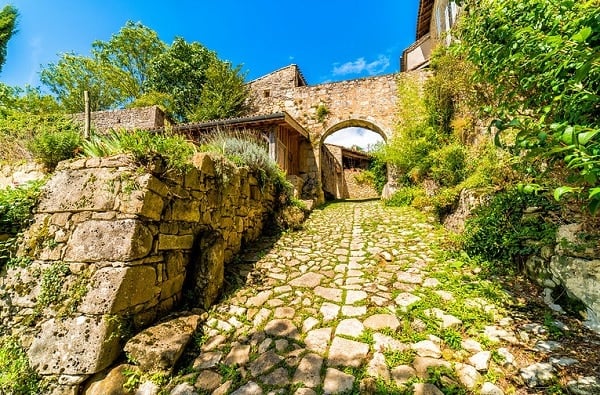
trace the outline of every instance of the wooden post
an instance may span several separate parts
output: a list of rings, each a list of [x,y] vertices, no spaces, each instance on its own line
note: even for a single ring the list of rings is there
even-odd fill
[[[84,139],[88,140],[90,136],[91,118],[90,106],[89,97],[89,93],[86,89],[84,92],[84,130],[83,135]]]

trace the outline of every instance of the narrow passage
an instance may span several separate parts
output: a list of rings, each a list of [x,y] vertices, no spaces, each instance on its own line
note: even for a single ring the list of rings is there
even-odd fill
[[[229,272],[241,273],[244,281],[212,309],[186,371],[194,373],[195,392],[211,394],[318,394],[359,393],[400,394],[480,393],[485,394],[536,393],[519,372],[520,368],[533,366],[530,380],[541,380],[533,384],[547,387],[557,380],[544,382],[544,368],[553,378],[559,371],[567,376],[570,361],[561,344],[551,339],[540,315],[536,323],[523,318],[523,300],[502,289],[499,281],[482,275],[481,269],[444,251],[451,243],[448,234],[430,218],[410,208],[387,208],[377,201],[334,203],[312,213],[303,230],[284,234],[268,249],[249,252],[246,261],[233,266]],[[562,359],[563,365],[543,363],[550,357]]]

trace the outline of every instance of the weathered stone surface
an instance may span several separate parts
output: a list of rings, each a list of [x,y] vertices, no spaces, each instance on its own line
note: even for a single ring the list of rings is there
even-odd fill
[[[268,335],[278,337],[285,337],[295,339],[299,338],[299,334],[296,326],[291,320],[287,319],[274,319],[266,324],[264,331]]]
[[[294,384],[298,383],[302,383],[308,387],[315,388],[320,385],[321,381],[320,375],[321,369],[323,362],[323,358],[316,354],[307,354],[300,362],[295,372],[293,379]]]
[[[369,362],[367,366],[367,375],[377,378],[380,378],[386,381],[390,381],[390,372],[387,366],[385,358],[383,354],[379,352],[375,352],[372,359]]]
[[[127,382],[127,377],[123,375],[123,371],[132,368],[132,366],[122,364],[110,369],[110,372],[99,374],[91,378],[83,391],[83,395],[96,395],[115,394],[123,391],[123,385]]]
[[[484,382],[480,390],[480,394],[483,395],[504,395],[504,391],[500,388],[492,383],[488,382]]]
[[[271,369],[284,359],[273,351],[269,351],[263,354],[262,354],[255,360],[249,364],[249,370],[252,376],[255,377],[262,374]]]
[[[423,378],[429,378],[428,372],[428,368],[433,367],[443,367],[450,368],[453,366],[449,362],[439,359],[424,357],[417,356],[413,362],[413,366],[417,373],[418,377]]]
[[[422,357],[441,358],[441,351],[439,346],[430,340],[424,340],[419,342],[412,345],[412,349],[420,356]]]
[[[410,366],[406,365],[401,365],[391,369],[391,377],[398,386],[406,384],[409,380],[417,375],[416,370]]]
[[[39,212],[92,211],[108,211],[113,209],[115,202],[115,193],[110,191],[110,185],[119,182],[120,174],[113,172],[108,169],[84,169],[74,170],[66,169],[61,171],[57,171],[45,186],[46,194],[45,198],[40,201],[38,208]]]
[[[361,366],[369,351],[369,345],[359,342],[338,337],[335,337],[332,342],[330,347],[327,361],[329,366],[348,366],[357,367]]]
[[[314,351],[320,353],[325,353],[329,344],[331,338],[332,328],[322,328],[313,330],[307,333],[307,335],[304,341],[308,350]]]
[[[177,385],[173,388],[169,394],[170,395],[197,395],[197,392],[196,392],[194,387],[188,383],[182,383]]]
[[[364,332],[364,327],[362,323],[356,318],[346,319],[341,321],[336,328],[335,335],[344,335],[354,337],[358,337]]]
[[[93,374],[102,370],[110,365],[116,358],[120,352],[117,336],[110,336],[116,329],[116,322],[106,319],[106,316],[94,317],[81,316],[60,321],[53,319],[49,320],[42,324],[40,333],[36,336],[28,351],[28,355],[31,365],[39,374],[68,374],[72,375]]]
[[[251,345],[234,345],[228,354],[223,361],[224,364],[229,365],[245,365],[250,360],[249,356],[251,349]]]
[[[421,298],[417,296],[410,293],[404,292],[402,293],[401,293],[396,297],[395,302],[401,309],[406,309],[413,304],[421,300]]]
[[[555,277],[559,279],[561,283],[565,288],[569,295],[580,300],[591,310],[591,314],[588,314],[587,326],[600,333],[600,289],[598,277],[598,273],[600,273],[600,259],[590,260],[586,259],[561,256],[553,256],[550,262],[550,270]]]
[[[184,250],[191,249],[193,245],[194,241],[193,235],[184,235],[180,236],[176,235],[160,234],[158,242],[158,250]]]
[[[310,272],[302,275],[296,278],[289,282],[289,285],[296,287],[314,288],[320,284],[322,279],[323,279],[323,275],[318,273]]]
[[[157,277],[154,268],[150,266],[132,266],[134,267],[116,268],[107,268],[101,269],[94,273],[90,281],[89,289],[83,299],[79,309],[82,313],[91,314],[114,314],[123,312],[130,308],[150,301],[158,297],[160,290],[155,284],[157,283]],[[140,284],[146,285],[140,288]]]
[[[488,369],[491,357],[491,352],[489,351],[480,351],[474,355],[469,358],[469,363],[473,366],[479,371],[487,371]]]
[[[567,383],[567,387],[570,393],[577,395],[587,395],[600,393],[600,378],[589,376],[591,377],[581,377],[576,380],[572,380]]]
[[[547,385],[551,383],[555,380],[555,369],[551,364],[547,363],[536,363],[526,367],[519,370],[520,375],[523,379],[528,387],[532,388],[543,385]]]
[[[222,378],[219,374],[210,370],[203,370],[198,376],[194,385],[194,387],[205,391],[212,391],[219,387],[221,383]]]
[[[376,332],[373,336],[374,345],[373,346],[376,351],[402,351],[406,350],[410,348],[410,346],[399,341],[389,336]]]
[[[325,377],[323,385],[323,394],[340,394],[350,390],[353,388],[354,380],[353,376],[345,373],[333,368],[328,368]]]
[[[472,339],[466,339],[461,342],[461,344],[462,348],[470,352],[474,352],[475,353],[479,352],[483,350],[481,344],[478,342]]]
[[[81,223],[75,229],[68,243],[64,259],[68,262],[130,261],[142,258],[150,253],[152,246],[153,236],[146,226],[140,220],[125,219],[112,221],[100,221],[92,220]]]
[[[436,386],[432,384],[428,383],[416,383],[412,385],[413,395],[443,395],[443,392]]]
[[[461,384],[465,386],[466,388],[471,389],[475,388],[481,380],[481,376],[477,370],[472,366],[467,364],[457,363],[455,366],[455,370],[459,380]]]
[[[284,368],[278,368],[271,372],[259,378],[259,381],[268,386],[283,387],[287,386],[290,382],[288,370]]]
[[[208,369],[216,366],[221,360],[224,354],[220,352],[214,352],[208,351],[210,352],[202,352],[194,361],[193,365],[193,369],[200,370],[204,369]]]
[[[332,288],[317,286],[314,290],[315,295],[319,296],[329,301],[336,303],[342,303],[342,290],[340,289]]]
[[[264,393],[263,392],[260,386],[256,383],[251,381],[239,388],[235,391],[230,394],[233,395],[261,395]]]
[[[400,325],[398,318],[394,315],[388,314],[376,314],[371,316],[364,320],[363,325],[367,328],[373,330],[380,330],[386,328],[388,328],[394,331],[397,330]]]
[[[125,352],[135,361],[142,370],[151,372],[158,371],[171,371],[189,342],[198,325],[200,318],[197,314],[189,316],[176,318],[149,328],[137,334],[127,342],[124,348]]]

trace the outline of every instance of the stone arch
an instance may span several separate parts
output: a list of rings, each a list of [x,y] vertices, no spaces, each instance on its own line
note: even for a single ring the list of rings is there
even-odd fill
[[[385,142],[390,138],[390,133],[386,131],[373,122],[362,119],[353,118],[348,120],[339,121],[326,129],[326,130],[320,137],[319,144],[323,144],[326,138],[335,133],[339,131],[347,128],[356,127],[363,128],[378,134],[382,137]]]

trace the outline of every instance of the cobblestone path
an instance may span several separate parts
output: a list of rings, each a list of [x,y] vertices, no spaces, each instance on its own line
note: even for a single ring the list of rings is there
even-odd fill
[[[542,393],[557,382],[557,372],[575,361],[554,353],[561,345],[549,339],[547,328],[539,323],[516,323],[507,310],[518,305],[518,301],[502,290],[497,282],[479,277],[480,269],[457,258],[445,257],[440,252],[448,237],[444,231],[419,212],[406,208],[385,208],[378,201],[335,203],[312,213],[303,230],[284,234],[268,249],[255,251],[234,267],[244,280],[210,311],[195,355],[189,357],[188,375],[194,384],[182,384],[177,388],[184,393],[231,394],[294,394],[299,395],[348,393],[415,394],[468,393],[482,394],[525,393]],[[555,321],[556,328],[565,324]]]

